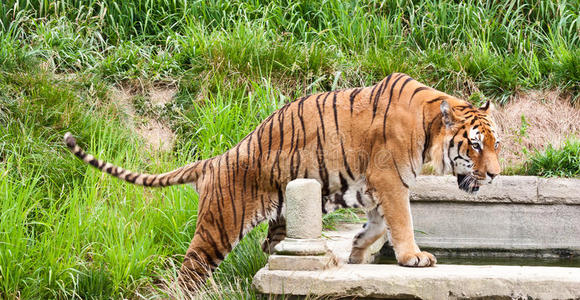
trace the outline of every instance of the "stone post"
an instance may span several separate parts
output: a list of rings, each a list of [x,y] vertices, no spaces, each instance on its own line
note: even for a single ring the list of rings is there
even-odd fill
[[[311,179],[297,179],[288,183],[286,190],[286,223],[287,237],[295,239],[317,239],[321,237],[322,227],[321,192],[321,186],[318,181]]]
[[[274,248],[275,254],[271,255],[269,259],[269,269],[274,270],[321,270],[336,265],[336,260],[327,248],[325,240],[321,238],[322,227],[321,186],[319,182],[313,179],[297,179],[288,183],[286,190],[286,195],[285,204],[287,237]]]

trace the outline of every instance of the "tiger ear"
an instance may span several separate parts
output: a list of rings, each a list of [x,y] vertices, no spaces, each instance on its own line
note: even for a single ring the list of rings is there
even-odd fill
[[[485,104],[479,108],[479,110],[485,113],[489,113],[493,108],[493,105],[492,105],[490,100],[487,100]]]
[[[446,127],[451,127],[457,121],[457,117],[455,115],[453,110],[445,100],[444,99],[441,103],[440,107],[443,118],[443,123],[444,123]]]

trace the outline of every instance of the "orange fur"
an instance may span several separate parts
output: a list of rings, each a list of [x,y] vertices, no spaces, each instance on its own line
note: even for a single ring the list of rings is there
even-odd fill
[[[96,159],[79,148],[70,133],[65,136],[65,141],[73,153],[86,162],[112,175],[133,183],[150,186],[163,186],[193,182],[199,194],[199,212],[196,231],[181,268],[180,283],[191,289],[213,271],[244,235],[258,223],[270,220],[270,231],[263,248],[267,252],[285,236],[284,221],[284,192],[287,182],[297,178],[315,178],[322,184],[323,211],[341,206],[365,207],[369,212],[374,224],[360,233],[353,243],[352,262],[358,262],[368,246],[389,228],[391,238],[399,263],[408,266],[432,266],[436,261],[432,254],[420,251],[415,243],[408,200],[409,188],[425,162],[431,161],[440,172],[448,171],[455,172],[473,162],[473,171],[464,171],[470,180],[463,187],[470,191],[479,186],[475,182],[490,173],[492,177],[498,174],[496,137],[492,136],[493,124],[489,118],[487,109],[474,108],[468,103],[426,86],[403,74],[395,73],[373,86],[315,94],[289,103],[271,115],[234,147],[221,155],[160,175],[133,173]],[[482,151],[477,153],[464,134],[473,128],[477,124],[485,136]],[[452,161],[464,159],[464,164],[454,166]],[[450,155],[456,151],[459,158]]]

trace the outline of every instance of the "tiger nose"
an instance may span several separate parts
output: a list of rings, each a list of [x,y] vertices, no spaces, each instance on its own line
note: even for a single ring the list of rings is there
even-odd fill
[[[487,172],[487,176],[489,176],[492,180],[499,174]]]

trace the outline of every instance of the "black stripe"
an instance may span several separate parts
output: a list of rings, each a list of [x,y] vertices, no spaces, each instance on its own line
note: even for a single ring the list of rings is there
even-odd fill
[[[164,179],[166,180],[162,183],[162,186],[168,186],[168,183],[170,179],[170,176],[166,176]]]
[[[232,177],[230,174],[229,156],[229,152],[224,154],[226,156],[225,160],[226,164],[226,173],[227,177],[226,179],[228,183],[228,191],[232,208],[232,210],[234,218],[234,224],[237,223],[237,219],[236,206],[234,201],[235,189],[235,182],[233,182],[232,181]],[[233,177],[233,180],[235,181],[235,177]]]
[[[422,125],[424,133],[424,139],[425,137],[422,153],[422,161],[425,162],[425,155],[430,142],[430,132],[428,132],[426,127],[425,124],[426,119],[425,114],[425,107],[423,107],[422,114]]]
[[[319,175],[323,184],[322,187],[322,195],[325,196],[329,194],[329,184],[328,171],[325,164],[324,154],[324,150],[320,139],[319,131],[317,129],[317,151],[316,149],[319,172]]]
[[[421,91],[426,90],[430,89],[429,88],[425,86],[420,87],[416,88],[411,97],[409,101],[408,107],[410,107],[414,98],[415,94],[416,94]]]
[[[240,222],[240,226],[238,240],[240,240],[243,238],[244,222],[246,206],[245,205],[246,201],[241,201],[243,202],[242,207],[242,213]]]
[[[283,203],[283,196],[282,187],[278,186],[278,195],[277,212],[277,217],[280,217],[281,215]]]
[[[295,141],[295,130],[294,115],[294,111],[291,111],[291,131],[290,148],[290,152],[294,151],[295,147],[297,147],[297,146],[294,141]]]
[[[305,147],[306,143],[306,135],[305,124],[303,116],[303,112],[304,108],[303,105],[305,98],[298,103],[298,110],[297,114],[301,124],[303,135],[303,147]],[[298,145],[297,146],[298,148]]]
[[[465,128],[463,126],[461,129],[456,132],[455,133],[452,137],[449,144],[448,148],[447,150],[449,154],[450,152],[450,150],[455,144],[454,140],[458,133],[463,129]]]
[[[348,163],[344,147],[342,139],[340,139],[342,155],[343,157],[343,163],[347,172],[347,173],[351,179],[354,179],[354,176]]]
[[[336,93],[336,91],[332,92],[327,92],[326,95],[323,100],[323,113],[325,113],[326,103],[327,99],[330,95],[332,93]]]
[[[353,107],[355,98],[362,90],[362,88],[357,88],[352,91],[350,95],[350,112],[352,116],[353,111]]]
[[[319,102],[318,102],[321,95],[319,95],[316,99],[316,105],[320,120],[320,125],[322,130],[323,136],[324,140],[325,138],[325,129],[323,117],[322,111],[319,105]]]
[[[224,257],[221,251],[220,251],[216,242],[213,238],[210,232],[203,230],[203,231],[199,233],[202,233],[201,236],[209,245],[211,245],[214,251],[214,257],[222,261],[224,260]],[[209,213],[212,214],[212,212]]]
[[[293,180],[297,178],[298,177],[299,169],[300,169],[301,157],[300,152],[295,152],[295,156],[294,153],[291,158],[291,180]],[[297,159],[296,164],[294,164],[294,158],[296,155]]]
[[[196,248],[194,253],[191,252],[186,255],[189,259],[193,260],[199,263],[208,264],[212,267],[218,268],[218,264],[214,262],[213,258],[202,248]],[[201,273],[196,270],[187,270],[189,271],[193,271],[199,275],[197,276],[201,275],[205,276],[206,275]],[[200,253],[199,252],[205,256],[205,258],[200,257]]]
[[[268,150],[267,157],[269,160],[271,150],[272,142],[272,138],[273,122],[274,121],[270,120],[270,124],[268,138]]]
[[[443,100],[447,97],[444,96],[440,96],[438,97],[427,101],[427,103],[430,103],[428,104]]]
[[[369,98],[369,104],[371,103],[373,99],[373,95],[375,91],[376,88],[383,83],[385,79],[384,79],[378,83],[374,85],[371,91]]]
[[[150,175],[149,177],[144,180],[144,185],[149,186],[151,186],[153,182],[154,181],[156,176],[152,176]],[[148,182],[147,179],[150,179]]]
[[[430,122],[426,130],[424,126],[423,127],[426,133],[426,137],[422,154],[423,160],[424,162],[425,160],[425,154],[427,150],[430,146],[431,129],[433,124],[434,124],[435,120],[439,119],[441,120],[443,116],[442,113],[438,113]]]
[[[139,174],[130,174],[124,179],[127,181],[134,184],[136,180],[139,176]],[[130,177],[131,175],[135,175],[131,178]]]
[[[217,186],[217,190],[219,195],[217,200],[219,212],[218,214],[220,223],[224,233],[220,236],[222,244],[224,248],[230,250],[231,246],[227,228],[226,227],[224,217],[225,202],[225,198],[223,194],[223,187],[221,183],[221,174],[222,170],[226,172],[229,172],[228,168],[221,168],[221,159],[222,158],[218,159],[217,174],[218,181]],[[234,207],[234,203],[233,199],[230,199],[233,208]],[[228,191],[229,189],[229,183],[228,185]]]
[[[398,77],[391,86],[388,102],[386,110],[384,115],[383,124],[383,137],[386,142],[386,128],[387,116],[389,111],[390,105],[392,101],[392,97],[393,91],[397,82],[402,78],[403,78],[403,75],[402,75]]]
[[[285,108],[284,111],[280,111],[279,114],[278,119],[280,142],[279,146],[279,150],[282,150],[284,141],[284,126],[285,112]]]
[[[389,99],[392,99],[393,91],[398,81],[404,77],[404,75],[399,76],[396,80],[395,80],[391,86],[390,92]]]
[[[356,198],[358,203],[362,206],[364,206],[363,199],[362,201],[362,196],[360,191],[357,191],[356,194]]]
[[[99,168],[99,161],[97,159],[93,159],[89,161],[89,164],[93,166],[94,167]]]
[[[383,91],[386,87],[390,80],[393,74],[391,74],[382,82],[381,86],[375,95],[373,103],[373,113],[371,123],[373,119],[374,120],[378,106],[379,100],[379,98]]]
[[[453,107],[458,110],[463,111],[467,109],[473,109],[473,106],[470,104],[466,105],[460,105]],[[472,111],[472,113],[475,113],[475,111]]]
[[[340,194],[335,194],[334,199],[335,204],[337,204],[344,208],[349,207],[344,199],[344,198],[343,194],[339,193]]]
[[[266,212],[265,208],[264,195],[260,195],[261,209],[262,213],[262,217],[266,217]]]
[[[399,91],[398,99],[399,98],[400,98],[406,84],[412,80],[414,79],[410,77],[408,77],[404,82],[401,87]]]
[[[335,124],[336,130],[338,135],[339,131],[338,115],[336,103],[337,101],[337,94],[335,91],[333,98],[333,109]]]

